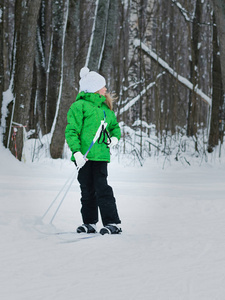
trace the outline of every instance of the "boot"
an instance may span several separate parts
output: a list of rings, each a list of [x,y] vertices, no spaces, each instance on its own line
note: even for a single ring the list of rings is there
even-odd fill
[[[84,224],[80,226],[77,228],[77,233],[94,233],[98,232],[96,230],[96,225],[94,224]]]
[[[105,234],[119,234],[123,231],[122,230],[119,225],[115,224],[109,224],[105,226],[100,230],[100,234],[104,235]]]

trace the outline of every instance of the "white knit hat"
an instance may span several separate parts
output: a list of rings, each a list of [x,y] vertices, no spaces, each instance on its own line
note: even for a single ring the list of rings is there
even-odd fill
[[[83,91],[89,93],[95,93],[106,85],[106,81],[104,77],[97,73],[98,72],[90,71],[88,67],[83,67],[80,71],[80,78],[81,78],[79,82],[80,88],[80,92]]]

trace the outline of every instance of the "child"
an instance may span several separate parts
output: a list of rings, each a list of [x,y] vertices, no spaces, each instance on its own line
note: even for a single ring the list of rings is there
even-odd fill
[[[77,232],[96,233],[96,224],[98,221],[98,208],[99,208],[102,221],[104,227],[100,231],[101,234],[117,234],[122,232],[120,226],[121,222],[118,215],[116,204],[112,189],[107,182],[107,165],[110,160],[110,148],[116,145],[121,136],[121,131],[112,108],[112,97],[106,93],[106,82],[104,77],[97,73],[92,71],[90,73],[89,68],[85,67],[80,70],[80,91],[76,98],[76,100],[71,106],[66,117],[68,122],[65,133],[67,143],[73,154],[71,160],[74,161],[78,169],[78,180],[81,190],[81,213],[84,224],[77,228]],[[99,135],[98,139],[90,149],[90,146],[98,130]],[[88,152],[87,156],[84,155]]]

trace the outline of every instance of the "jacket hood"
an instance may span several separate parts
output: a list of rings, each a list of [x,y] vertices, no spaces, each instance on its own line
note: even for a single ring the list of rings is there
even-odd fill
[[[76,100],[76,101],[80,100],[84,100],[92,103],[97,106],[102,104],[106,99],[105,97],[97,93],[89,93],[81,92],[77,95]]]

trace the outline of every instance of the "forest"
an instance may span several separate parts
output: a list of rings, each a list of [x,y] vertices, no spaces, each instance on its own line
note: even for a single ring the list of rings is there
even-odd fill
[[[188,162],[185,156],[187,152],[202,159],[217,148],[219,154],[224,141],[225,123],[225,4],[224,0],[84,0],[0,0],[0,114],[2,143],[20,160],[24,159],[23,152],[26,141],[33,140],[33,159],[38,156],[43,144],[52,158],[64,158],[66,153],[65,132],[68,111],[79,91],[79,73],[81,68],[86,65],[90,70],[99,72],[106,78],[108,90],[116,95],[117,99],[114,104],[114,109],[121,127],[122,137],[118,147],[118,152],[133,156],[142,164],[144,157],[160,154]]]

